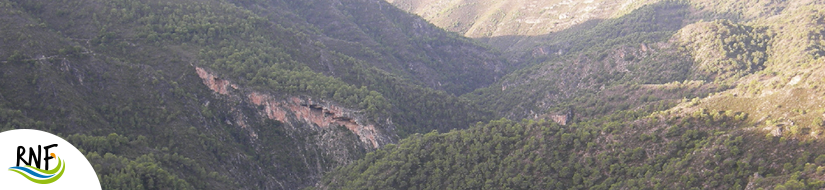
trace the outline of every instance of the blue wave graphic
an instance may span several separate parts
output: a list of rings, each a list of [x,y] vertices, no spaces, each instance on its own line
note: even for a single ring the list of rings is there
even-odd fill
[[[55,174],[48,175],[44,175],[34,171],[30,169],[25,167],[15,166],[16,167],[11,167],[8,169],[14,169],[23,171],[28,174],[32,176],[34,176],[40,178],[49,178],[55,175]]]

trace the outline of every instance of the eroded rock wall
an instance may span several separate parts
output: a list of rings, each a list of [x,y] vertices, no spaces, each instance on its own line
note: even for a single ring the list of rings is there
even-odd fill
[[[309,98],[305,99],[297,97],[291,97],[285,100],[277,98],[267,94],[258,92],[252,92],[247,94],[247,100],[256,106],[262,106],[264,114],[270,119],[277,120],[291,125],[310,124],[316,127],[325,128],[340,126],[344,126],[350,131],[358,136],[360,141],[369,145],[373,148],[377,148],[384,144],[389,143],[388,138],[382,138],[379,136],[386,136],[376,129],[375,125],[364,122],[356,112],[356,111],[338,106],[324,101],[315,101]]]
[[[304,127],[314,131],[318,131],[334,127],[343,126],[358,137],[358,140],[366,145],[371,149],[375,149],[385,144],[392,143],[393,139],[392,136],[379,129],[376,124],[367,122],[365,118],[355,110],[343,107],[331,102],[306,97],[278,95],[264,92],[242,90],[236,85],[227,80],[221,78],[203,68],[196,67],[196,72],[206,86],[218,95],[222,95],[235,101],[247,103],[259,110],[259,115],[264,116],[269,119],[276,120],[286,124],[294,129],[297,127]],[[255,131],[245,125],[245,117],[233,109],[236,113],[235,124],[249,131],[251,136],[256,137]],[[392,124],[388,120],[382,127],[388,127]]]

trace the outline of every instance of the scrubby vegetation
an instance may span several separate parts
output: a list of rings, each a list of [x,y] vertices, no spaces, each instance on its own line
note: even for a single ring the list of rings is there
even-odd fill
[[[755,1],[638,1],[594,19],[565,21],[550,33],[520,36],[495,36],[490,28],[476,28],[486,39],[469,39],[439,28],[384,1],[184,0],[66,0],[46,1],[0,0],[0,131],[29,127],[55,133],[82,149],[97,172],[104,189],[634,189],[816,189],[825,187],[825,152],[816,149],[825,130],[823,46],[825,7],[815,4]],[[311,124],[276,121],[263,114],[265,106],[255,105],[234,95],[221,95],[210,90],[196,72],[197,66],[236,86],[231,93],[260,92],[279,98],[298,97],[322,101],[350,110],[395,143],[378,148],[364,145],[354,130],[342,125],[310,131]],[[495,22],[520,19],[520,13],[482,12]],[[570,112],[573,120],[561,125],[547,119]],[[517,44],[500,52],[488,48],[508,44]],[[455,23],[455,28],[470,31],[467,23]],[[541,15],[561,16],[549,8]]]
[[[640,112],[621,112],[602,118],[567,126],[563,126],[550,122],[496,120],[486,124],[479,124],[471,129],[439,134],[435,132],[412,136],[396,145],[389,145],[348,166],[342,167],[323,178],[321,188],[327,189],[612,189],[616,188],[645,189],[741,189],[745,187],[775,189],[817,189],[823,187],[821,158],[825,158],[825,152],[808,148],[822,145],[817,141],[794,141],[765,138],[759,132],[740,130],[748,126],[746,113],[701,110],[685,116],[665,116]],[[799,155],[790,158],[786,154]]]
[[[355,110],[365,118],[365,122],[392,124],[384,129],[388,138],[393,139],[419,132],[465,128],[475,122],[487,120],[492,113],[456,96],[492,82],[500,73],[495,68],[504,66],[497,53],[466,38],[446,32],[389,5],[355,1],[339,4],[322,1],[98,1],[94,0],[36,1],[2,0],[0,4],[0,102],[0,131],[22,128],[38,129],[58,134],[78,145],[95,166],[105,189],[167,189],[241,189],[245,188],[294,189],[314,184],[324,171],[363,156],[368,149],[359,145],[358,138],[345,128],[326,129],[321,135],[294,129],[298,126],[256,117],[255,107],[216,95],[207,88],[195,72],[195,67],[202,67],[239,86],[239,91],[259,91],[279,97],[297,96],[314,98]],[[347,154],[321,154],[327,147],[317,145],[316,141],[333,141],[346,149]],[[340,23],[341,28],[327,28],[330,20]],[[318,13],[342,13],[322,15]]]
[[[718,7],[753,5],[746,2],[720,1],[663,1],[640,8],[621,17],[593,23],[551,35],[545,43],[532,50],[533,63],[506,76],[502,81],[464,96],[476,100],[509,118],[536,118],[522,121],[498,120],[463,130],[412,136],[395,146],[387,146],[350,165],[339,168],[324,178],[320,189],[653,189],[822,189],[823,152],[811,147],[822,146],[823,101],[820,46],[821,28],[822,6],[763,3],[740,10],[722,10]],[[576,123],[564,126],[542,120],[542,115],[563,113],[572,106],[576,111]],[[677,20],[684,25],[643,26],[662,20]]]
[[[687,90],[674,90],[681,93],[666,93],[648,94],[643,92],[656,89],[639,87],[645,84],[661,84],[673,82],[687,82],[691,80],[701,79],[706,76],[693,73],[693,65],[689,55],[666,43],[683,25],[676,21],[687,20],[689,5],[677,2],[668,2],[644,6],[622,17],[575,28],[553,34],[551,39],[536,47],[545,54],[534,54],[530,59],[530,65],[509,74],[500,81],[486,88],[479,89],[463,96],[482,103],[488,108],[509,118],[534,118],[553,110],[564,109],[570,105],[583,110],[579,115],[587,118],[604,115],[614,111],[632,109],[649,103],[658,104],[667,104],[685,97],[697,97],[720,88],[718,85],[707,85]],[[633,97],[626,92],[640,91],[639,95],[659,97],[653,99]],[[607,104],[595,102],[612,102]],[[607,93],[611,91],[620,93]]]

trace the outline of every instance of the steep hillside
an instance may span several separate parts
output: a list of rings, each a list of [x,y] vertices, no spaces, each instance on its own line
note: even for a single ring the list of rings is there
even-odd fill
[[[406,13],[382,1],[363,1],[357,0],[332,2],[321,0],[319,1],[260,1],[256,3],[246,2],[238,4],[262,15],[268,15],[271,20],[284,20],[284,23],[297,24],[304,24],[308,31],[301,31],[313,35],[320,35],[314,39],[325,48],[363,61],[373,66],[434,89],[444,90],[455,95],[459,95],[487,85],[504,74],[501,70],[507,66],[496,54],[468,39],[436,27],[420,18]],[[345,69],[330,63],[334,58],[330,55],[319,54],[309,58],[310,65],[316,71],[345,78],[334,71]]]
[[[686,115],[678,114],[667,116],[652,114],[627,112],[596,120],[565,126],[543,121],[517,122],[502,120],[468,129],[441,134],[433,133],[412,136],[396,145],[390,145],[369,154],[363,159],[341,168],[325,176],[320,189],[569,189],[823,189],[825,151],[814,148],[822,145],[822,141],[791,140],[766,137],[764,132],[752,129],[745,113],[706,111]]]
[[[817,2],[743,1],[697,2],[665,2],[646,5],[626,15],[587,26],[583,36],[567,35],[568,45],[562,40],[545,42],[534,55],[546,56],[546,52],[562,52],[539,63],[508,75],[500,82],[465,96],[487,102],[498,99],[503,100],[487,104],[514,118],[538,118],[519,122],[500,120],[463,130],[414,136],[368,154],[365,158],[327,174],[318,189],[358,189],[365,188],[388,189],[743,189],[820,189],[825,187],[825,153],[820,150],[825,123],[825,92],[822,66],[825,7]],[[567,112],[571,105],[574,109],[575,121],[562,125],[544,120],[542,116]],[[689,20],[696,17],[729,18],[709,21]],[[679,25],[655,22],[661,20],[678,20]],[[542,113],[541,105],[550,105],[547,112]],[[641,21],[628,26],[626,20]],[[718,12],[695,11],[704,9]]]
[[[695,72],[690,54],[669,39],[685,25],[682,21],[689,19],[690,5],[683,3],[659,3],[644,6],[622,17],[598,22],[592,25],[585,25],[556,33],[554,39],[546,41],[530,54],[536,62],[509,74],[498,82],[486,88],[479,89],[464,96],[482,103],[503,116],[513,119],[530,118],[540,118],[548,114],[554,114],[573,105],[578,117],[585,118],[607,114],[614,111],[650,107],[665,107],[685,97],[690,98],[718,90],[720,84],[708,84],[702,81],[710,78],[706,73]],[[656,86],[670,86],[668,90],[659,90]]]
[[[362,157],[365,153],[413,133],[462,128],[489,118],[492,114],[469,101],[455,96],[494,82],[505,65],[496,53],[467,39],[437,28],[384,2],[366,1],[197,1],[179,0],[107,1],[85,0],[41,1],[1,0],[0,5],[0,79],[0,131],[21,128],[34,128],[58,134],[84,150],[99,175],[104,189],[296,189],[315,184],[324,172]]]
[[[537,48],[535,46],[552,39],[555,33],[584,25],[592,25],[603,21],[621,17],[645,5],[661,3],[683,2],[690,4],[694,10],[691,17],[695,19],[726,19],[744,21],[773,16],[786,9],[795,9],[809,4],[822,3],[817,1],[797,1],[791,2],[767,0],[750,0],[746,1],[732,0],[698,0],[684,1],[662,0],[588,0],[584,1],[556,0],[538,1],[518,0],[388,0],[394,5],[404,10],[417,14],[438,26],[485,42],[502,51],[515,62],[524,62],[525,54]]]
[[[64,0],[46,1],[0,0],[0,131],[29,127],[58,134],[81,148],[98,173],[104,189],[447,189],[606,189],[610,188],[703,189],[823,189],[825,152],[818,150],[825,127],[823,72],[825,8],[820,1],[727,0],[665,1],[420,1],[316,0],[297,1],[275,0]],[[395,6],[421,14],[425,19],[404,12]],[[435,25],[472,37],[468,38],[439,28]]]
[[[633,10],[650,1],[603,1],[599,0],[579,1],[562,0],[540,1],[518,0],[513,1],[507,0],[484,1],[474,0],[467,1],[463,0],[390,0],[390,2],[402,9],[415,13],[432,22],[437,26],[475,38],[484,38],[508,36],[524,36],[519,39],[504,40],[502,38],[486,41],[493,46],[505,50],[512,49],[515,44],[522,43],[529,36],[538,36],[560,31],[591,20],[601,20],[611,18]]]
[[[530,118],[539,118],[547,114],[555,114],[573,106],[581,110],[579,115],[585,117],[603,115],[617,110],[636,109],[662,110],[685,98],[703,97],[710,93],[728,89],[739,84],[740,78],[764,69],[769,61],[769,49],[775,31],[771,31],[763,24],[748,24],[753,23],[775,23],[775,19],[805,7],[796,3],[774,4],[761,4],[766,10],[776,7],[785,7],[782,12],[760,13],[736,13],[736,15],[752,15],[743,20],[726,10],[713,11],[712,6],[705,1],[687,2],[665,1],[642,6],[617,18],[587,22],[578,26],[544,36],[533,48],[524,52],[524,68],[514,71],[495,84],[464,96],[482,102],[489,108],[511,119]],[[708,19],[716,21],[702,21]]]
[[[768,47],[762,51],[754,51],[751,55],[760,53],[764,55],[763,70],[747,76],[738,81],[736,88],[696,101],[694,105],[702,109],[731,110],[750,114],[757,127],[762,130],[771,132],[774,136],[781,136],[787,139],[818,139],[823,132],[822,128],[825,117],[825,90],[822,85],[825,80],[822,64],[825,53],[825,44],[822,40],[825,35],[825,28],[821,27],[825,20],[825,5],[809,6],[794,10],[754,25],[763,28],[771,39]]]

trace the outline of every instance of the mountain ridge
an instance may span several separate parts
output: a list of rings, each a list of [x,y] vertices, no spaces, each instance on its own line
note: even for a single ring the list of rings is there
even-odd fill
[[[825,119],[821,72],[822,62],[821,46],[823,7],[820,2],[732,1],[662,1],[642,6],[621,17],[597,21],[581,28],[573,28],[567,36],[559,31],[533,49],[520,52],[536,59],[490,86],[463,96],[480,102],[511,119],[495,120],[463,130],[411,136],[395,145],[369,153],[362,159],[326,175],[316,189],[354,189],[365,188],[408,189],[689,189],[820,189],[825,184],[822,180],[825,154],[814,148],[822,145],[821,136]],[[574,122],[561,125],[546,120],[540,115],[564,112],[572,106],[576,111]],[[649,27],[662,20],[669,20],[663,24],[684,23],[671,27]],[[580,85],[564,88],[571,80],[581,80]],[[567,92],[564,98],[552,97]],[[543,103],[548,107],[533,108]],[[581,90],[581,84],[590,86]]]
[[[3,21],[0,74],[0,131],[23,128],[44,130],[66,138],[82,150],[99,174],[103,188],[254,189],[298,189],[315,184],[322,174],[337,166],[346,164],[381,146],[416,132],[462,128],[488,117],[489,113],[454,95],[494,80],[495,74],[470,76],[479,80],[466,83],[458,82],[462,78],[448,78],[438,72],[453,73],[446,68],[412,78],[398,61],[383,63],[360,54],[366,53],[388,60],[420,60],[418,54],[441,58],[421,63],[422,68],[437,67],[452,59],[464,60],[465,67],[477,73],[494,73],[494,67],[470,67],[486,60],[489,66],[503,66],[494,51],[428,25],[404,31],[410,36],[396,41],[410,47],[400,48],[396,56],[389,50],[346,52],[353,47],[382,49],[389,46],[381,43],[371,43],[378,35],[363,33],[361,41],[343,40],[315,29],[315,25],[301,21],[312,17],[311,13],[297,13],[311,6],[301,2],[273,1],[153,1],[121,1],[71,0],[47,2],[2,0],[0,4],[0,17]],[[390,16],[408,20],[414,17],[385,5],[383,14],[370,14],[391,28],[398,26]],[[345,1],[337,9],[349,9],[367,1]],[[346,11],[352,15],[374,13],[378,7],[366,6],[366,11]],[[419,31],[440,37],[437,41],[423,39]],[[436,49],[458,47],[447,53],[435,54]],[[331,41],[346,41],[347,46],[332,47]],[[313,1],[317,6],[332,1]],[[352,24],[352,30],[360,30],[362,26]],[[440,81],[444,87],[433,86]]]
[[[715,188],[823,188],[825,153],[814,149],[825,131],[822,66],[823,4],[816,1],[644,1],[606,6],[602,16],[570,15],[558,28],[535,34],[507,22],[532,22],[508,3],[532,3],[525,1],[493,1],[499,5],[477,5],[482,25],[467,27],[463,24],[442,28],[493,33],[472,39],[437,27],[443,25],[430,16],[420,17],[405,12],[386,1],[346,0],[285,1],[281,0],[123,1],[80,0],[40,1],[0,0],[0,131],[29,127],[55,133],[76,145],[91,160],[104,188],[157,189],[328,189],[407,188],[510,189]],[[592,10],[587,6],[605,1],[571,2],[568,11]],[[569,120],[560,124],[546,121],[562,114]],[[508,7],[509,13],[491,12],[489,8]],[[447,9],[466,11],[469,6]]]

